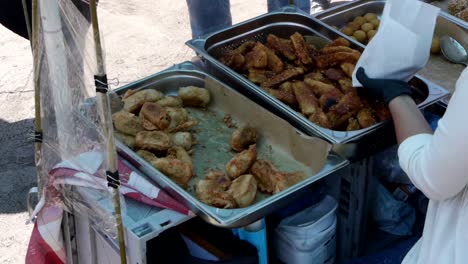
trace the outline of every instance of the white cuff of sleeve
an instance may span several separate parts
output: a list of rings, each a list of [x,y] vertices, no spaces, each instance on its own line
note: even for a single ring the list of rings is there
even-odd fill
[[[408,174],[411,179],[410,172],[410,164],[414,153],[423,147],[431,141],[433,134],[417,134],[406,139],[401,143],[398,149],[398,153],[399,161],[400,165],[404,172]]]

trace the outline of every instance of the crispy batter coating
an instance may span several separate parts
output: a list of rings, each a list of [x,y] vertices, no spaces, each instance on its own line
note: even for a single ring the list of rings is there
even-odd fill
[[[368,108],[364,108],[357,113],[357,119],[359,123],[362,128],[366,128],[371,126],[377,123],[377,121],[374,116],[373,111],[372,109]]]
[[[331,97],[329,98],[338,101],[344,95],[333,85],[311,79],[305,79],[304,81],[308,86],[314,93],[315,94],[320,97],[325,95]]]
[[[291,41],[289,40],[281,39],[276,36],[272,34],[269,34],[267,38],[267,46],[281,54],[286,58],[289,60],[295,60],[296,58],[295,51]]]
[[[188,131],[192,129],[195,126],[199,124],[199,121],[197,120],[191,119],[193,120],[189,120],[181,124],[176,127],[168,129],[167,131],[170,133],[174,133],[184,131]]]
[[[178,146],[180,146],[186,149],[186,150],[190,150],[194,142],[192,134],[189,132],[177,132],[171,135],[171,138],[173,145]]]
[[[169,130],[174,129],[184,123],[188,121],[188,114],[187,110],[183,108],[167,107],[166,108],[167,114],[169,115],[170,119],[170,123],[168,129]]]
[[[260,84],[271,78],[275,76],[275,74],[273,71],[269,71],[260,69],[249,69],[247,78],[252,82],[258,84]]]
[[[168,158],[172,158],[177,159],[185,163],[190,165],[193,171],[193,162],[191,157],[186,150],[182,147],[178,146],[174,146],[168,150]]]
[[[359,60],[360,54],[359,54],[355,52],[338,52],[334,53],[326,54],[319,55],[315,57],[316,63],[318,68],[323,69],[325,69],[330,68],[343,63],[350,63],[354,64]]]
[[[356,114],[362,108],[362,104],[358,96],[353,93],[349,93],[344,95],[336,105],[332,106],[327,114],[327,116],[331,123],[333,128],[339,126],[348,120],[352,116]]]
[[[350,117],[348,120],[348,125],[346,130],[348,131],[352,131],[361,129],[361,128],[357,119],[353,117]]]
[[[268,64],[268,57],[266,51],[260,48],[258,48],[258,43],[253,49],[252,51],[248,52],[245,56],[245,67],[246,69],[257,68],[265,68]]]
[[[130,95],[126,95],[122,100],[124,103],[124,110],[128,111],[129,112],[134,112],[138,111],[145,102],[155,102],[163,98],[164,96],[162,93],[156,90],[152,89],[146,89],[141,91],[135,92],[131,91]]]
[[[324,113],[322,109],[319,108],[314,114],[310,115],[308,119],[314,123],[324,128],[332,128],[332,124],[328,118],[328,116]]]
[[[143,128],[141,122],[139,118],[133,114],[126,111],[120,111],[118,112],[113,114],[112,117],[113,122],[116,129],[118,131],[124,134],[131,135],[135,136],[138,132],[143,130]]]
[[[352,82],[351,79],[347,78],[343,78],[345,79],[338,80],[338,82],[340,86],[341,91],[345,94],[352,92],[353,93],[357,93],[357,90],[352,86]]]
[[[151,151],[161,152],[162,151],[167,151],[171,146],[171,140],[168,134],[164,132],[160,131],[141,131],[137,133],[135,141],[135,148]]]
[[[304,74],[304,70],[302,68],[296,67],[295,68],[287,69],[280,73],[268,79],[260,85],[262,86],[260,87],[267,88],[271,88],[281,83],[299,75],[300,75]]]
[[[180,186],[185,189],[188,187],[188,183],[193,175],[192,171],[192,167],[188,164],[180,160],[171,158],[159,158],[154,161],[150,163],[162,173],[173,181]]]
[[[297,56],[303,64],[308,64],[312,63],[312,59],[310,58],[308,49],[305,43],[305,41],[303,37],[300,33],[297,32],[290,36],[291,40]]]
[[[232,179],[234,179],[246,173],[250,168],[256,159],[257,155],[256,146],[256,144],[252,144],[248,149],[241,152],[237,154],[227,163],[225,168],[226,172],[227,175]]]
[[[156,103],[161,106],[166,107],[182,107],[183,105],[183,103],[181,99],[177,96],[167,96],[162,99],[157,101]]]
[[[206,89],[194,86],[186,86],[188,87],[183,87],[179,88],[179,92],[178,93],[179,97],[182,101],[184,106],[203,107],[205,107],[209,104],[210,100],[210,94],[208,90]]]
[[[318,81],[324,82],[326,80],[324,76],[320,71],[316,70],[312,72],[307,74],[304,76],[304,80],[308,79],[312,79]]]
[[[347,76],[351,78],[355,68],[355,65],[351,63],[342,63],[340,66],[344,73],[346,73]]]
[[[156,155],[148,151],[144,150],[138,150],[136,153],[140,156],[145,160],[150,163],[151,163],[157,160],[159,158]]]
[[[132,149],[135,147],[135,137],[131,135],[124,134],[117,131],[114,132],[116,138],[126,145],[127,146]]]
[[[298,103],[298,102],[292,90],[287,90],[277,89],[265,88],[265,90],[279,100],[288,105],[292,107],[296,107]]]
[[[214,207],[227,209],[232,208],[236,208],[237,204],[234,198],[231,193],[226,190],[231,184],[230,179],[223,174],[225,173],[214,171],[210,171],[205,175],[205,179],[199,181],[196,185],[196,194],[198,199],[203,202]]]
[[[169,126],[170,122],[170,118],[166,111],[163,107],[156,103],[151,102],[147,102],[143,104],[143,105],[140,111],[139,116],[143,126],[147,130],[164,130]]]
[[[275,174],[277,170],[275,166],[270,162],[265,160],[258,160],[252,165],[251,169],[251,173],[255,178],[257,182],[258,188],[260,191],[269,193],[273,193],[275,190],[276,185],[274,175]]]
[[[226,65],[236,70],[239,70],[243,68],[245,63],[245,57],[242,55],[244,54],[248,51],[254,47],[255,43],[254,41],[246,41],[237,48],[233,50],[230,50],[226,51],[220,59],[221,62]]]
[[[376,102],[372,104],[372,107],[375,112],[376,115],[380,121],[384,121],[391,118],[391,114],[389,110],[385,105],[383,102]]]
[[[275,183],[276,181],[274,192],[274,194],[278,193],[300,182],[305,179],[305,177],[304,173],[300,172],[287,173],[285,172],[276,172],[274,175]]]
[[[246,149],[251,145],[256,143],[259,138],[259,133],[257,129],[251,127],[246,126],[239,128],[234,131],[231,136],[230,143],[231,148],[234,150],[238,152],[242,151]]]
[[[318,109],[320,109],[318,100],[314,94],[312,90],[312,89],[303,82],[295,81],[297,82],[293,82],[293,87],[294,93],[299,105],[299,107],[303,115],[307,116],[312,115],[318,111]]]
[[[324,72],[326,76],[329,80],[336,81],[340,80],[341,79],[345,78],[345,73],[341,70],[333,68],[329,68],[331,69],[328,69]]]
[[[359,55],[361,54],[360,52],[351,48],[343,46],[327,46],[329,47],[325,47],[319,51],[321,52],[319,53],[326,54],[330,54],[340,52],[344,52],[355,53]]]
[[[233,180],[231,185],[228,190],[228,191],[233,197],[237,204],[241,208],[246,207],[250,205],[254,202],[256,196],[257,190],[257,183],[254,177],[250,174],[246,174],[240,176],[234,180]]]

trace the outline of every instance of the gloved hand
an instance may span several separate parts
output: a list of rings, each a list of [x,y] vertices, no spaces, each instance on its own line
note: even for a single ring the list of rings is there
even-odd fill
[[[377,79],[369,78],[366,74],[364,69],[361,66],[356,73],[356,77],[361,84],[362,84],[368,95],[375,99],[379,100],[383,100],[387,106],[391,100],[397,97],[405,94],[410,95],[412,94],[410,85],[405,82],[400,80],[386,79]]]

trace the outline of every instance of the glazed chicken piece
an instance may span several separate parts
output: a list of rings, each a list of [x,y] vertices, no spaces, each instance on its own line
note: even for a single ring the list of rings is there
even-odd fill
[[[163,107],[156,103],[151,102],[147,102],[143,104],[143,105],[140,111],[139,116],[143,127],[147,130],[164,130],[169,126],[170,122],[170,118],[166,111]]]
[[[276,36],[272,34],[269,34],[267,38],[267,46],[281,54],[289,60],[291,60],[291,61],[296,59],[295,51],[291,41],[289,40],[281,39]]]
[[[337,53],[324,54],[316,56],[315,59],[318,68],[321,69],[325,69],[333,67],[339,65],[343,63],[350,63],[354,64],[359,60],[360,54],[356,52],[335,52]]]
[[[230,143],[231,148],[236,151],[240,152],[246,149],[251,145],[256,143],[259,138],[259,134],[257,129],[250,127],[247,126],[236,129],[231,136]]]
[[[137,133],[135,140],[135,147],[140,149],[157,152],[167,151],[171,146],[171,140],[169,135],[161,131],[141,131]]]
[[[274,51],[259,42],[257,42],[256,47],[255,45],[254,50],[261,50],[265,52],[267,56],[267,64],[268,68],[272,70],[273,72],[278,73],[282,72],[284,68],[284,65],[280,58],[276,55]]]
[[[126,145],[127,146],[132,149],[135,147],[135,137],[130,135],[124,134],[117,131],[114,131],[115,138],[116,138]]]
[[[250,168],[255,161],[257,156],[256,145],[257,144],[252,144],[248,149],[241,152],[235,155],[226,165],[225,170],[227,175],[232,179],[234,179],[246,173]]]
[[[178,146],[180,146],[186,149],[186,150],[190,150],[193,144],[194,144],[194,140],[192,134],[189,132],[177,132],[173,134],[172,133],[171,138],[173,145]]]
[[[376,102],[372,104],[372,108],[380,121],[384,121],[391,118],[391,114],[389,110],[385,105],[383,102]]]
[[[374,117],[372,109],[368,108],[364,108],[357,113],[357,116],[356,116],[360,126],[363,128],[366,128],[371,126],[377,123],[376,119]]]
[[[338,82],[340,86],[341,91],[345,94],[352,92],[353,93],[357,94],[357,90],[352,86],[352,82],[351,79],[347,78],[343,78],[345,79],[338,80]]]
[[[312,63],[312,60],[309,55],[309,52],[304,39],[302,35],[297,32],[290,36],[291,41],[295,50],[295,53],[299,59],[303,64],[308,64]]]
[[[254,202],[256,196],[257,188],[257,183],[254,177],[250,174],[246,174],[240,176],[233,181],[228,190],[228,193],[232,195],[237,204],[241,208],[246,207],[250,205]]]
[[[268,79],[264,82],[261,85],[262,88],[271,88],[290,79],[299,75],[300,75],[304,74],[304,70],[302,68],[296,67],[295,68],[287,69],[280,73]]]
[[[190,165],[178,159],[170,158],[159,158],[150,163],[162,173],[173,181],[180,186],[185,189],[188,187],[188,183],[193,175],[192,168]]]
[[[353,93],[348,93],[343,96],[338,103],[331,107],[327,114],[327,116],[331,123],[334,128],[339,126],[348,120],[352,116],[354,116],[357,112],[361,110],[362,104],[358,96]]]
[[[113,114],[112,117],[113,123],[116,130],[124,134],[135,136],[138,132],[143,130],[143,128],[141,122],[139,118],[133,114],[126,111],[120,111],[118,112]]]
[[[275,74],[273,71],[269,71],[261,69],[249,69],[247,78],[252,82],[256,84],[261,84],[267,80],[275,76]]]
[[[276,182],[274,191],[273,193],[275,194],[280,192],[300,182],[305,179],[305,177],[304,173],[300,172],[287,173],[283,172],[276,172],[274,176],[275,182]]]
[[[260,191],[268,193],[272,193],[275,191],[276,185],[274,174],[275,174],[277,170],[275,166],[271,163],[269,161],[263,160],[257,160],[252,166],[250,172],[251,170],[251,173],[255,178],[257,182],[258,188]]]
[[[211,171],[206,174],[205,179],[199,181],[196,185],[196,194],[198,199],[203,202],[214,207],[227,209],[232,208],[236,208],[237,204],[233,196],[227,190],[231,183],[230,179],[221,172],[215,172]]]
[[[348,77],[352,78],[352,75],[354,71],[355,67],[355,65],[351,63],[342,63],[340,66],[343,71]]]
[[[210,94],[208,90],[207,89],[194,86],[186,86],[188,87],[183,87],[179,88],[178,94],[180,99],[182,100],[184,106],[202,107],[206,107],[209,104],[210,100]]]
[[[162,99],[157,101],[156,103],[161,106],[164,107],[182,107],[183,105],[183,103],[181,99],[177,96],[167,96]]]
[[[122,100],[124,103],[124,110],[128,111],[129,112],[137,112],[145,102],[155,102],[163,98],[164,94],[156,90],[152,89],[147,89],[140,91],[136,92],[132,91],[130,95],[126,95]]]
[[[307,116],[312,115],[318,111],[318,109],[320,109],[318,100],[315,96],[312,90],[312,89],[303,82],[295,81],[297,82],[293,82],[293,87],[294,93],[299,105],[299,107],[303,115]]]
[[[352,117],[348,119],[348,125],[346,130],[348,131],[352,131],[361,129],[361,128],[357,119],[353,117]]]

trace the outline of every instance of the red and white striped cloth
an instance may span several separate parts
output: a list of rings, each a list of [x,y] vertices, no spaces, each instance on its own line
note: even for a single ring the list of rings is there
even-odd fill
[[[80,155],[74,159],[62,162],[49,172],[49,183],[44,189],[44,193],[33,213],[32,217],[36,217],[36,219],[28,247],[26,258],[26,264],[59,264],[66,263],[66,255],[63,242],[61,230],[61,225],[64,209],[64,205],[61,196],[61,189],[64,184],[104,190],[108,190],[106,179],[95,175],[104,175],[102,167],[104,161],[102,154],[95,152],[88,152]],[[170,209],[186,215],[194,215],[189,209],[171,197],[137,173],[133,171],[119,159],[118,162],[118,168],[121,182],[120,193],[132,199],[154,207]]]

